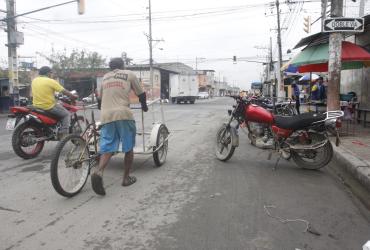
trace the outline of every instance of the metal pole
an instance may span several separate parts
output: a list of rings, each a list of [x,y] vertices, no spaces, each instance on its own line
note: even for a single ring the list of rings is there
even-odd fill
[[[143,152],[145,152],[145,134],[144,119],[144,114],[143,110],[141,110],[142,126],[142,134],[143,148]]]
[[[269,55],[270,59],[269,70],[270,86],[269,90],[269,94],[272,98],[274,97],[273,94],[272,85],[271,78],[272,80],[271,73],[272,71],[273,73],[273,65],[272,50],[272,37],[270,37],[270,48]]]
[[[281,36],[280,17],[279,0],[276,0],[277,18],[277,23],[278,27],[277,28],[278,34],[277,38],[278,46],[278,58],[279,56],[278,65],[278,75],[277,79],[278,79],[277,93],[277,97],[283,97],[284,93],[283,79],[283,75],[281,70],[282,64],[282,49]]]
[[[15,14],[15,1],[13,0],[6,0],[7,14],[7,37],[8,45],[7,43],[8,49],[8,66],[9,88],[9,92],[14,100],[19,98],[13,98],[19,94],[17,74],[15,73],[17,70],[17,48],[15,36],[16,36],[16,22],[15,18],[9,18],[14,16]],[[16,103],[13,104],[16,105]]]
[[[323,32],[323,28],[324,22],[326,18],[326,17],[327,1],[329,0],[321,0],[322,2],[321,18],[321,32]]]
[[[327,106],[327,111],[340,110],[340,102],[339,97],[340,91],[341,65],[341,61],[342,43],[343,37],[342,33],[334,32],[329,34],[329,51],[328,74],[328,83]],[[341,17],[343,12],[343,0],[332,0],[331,5],[331,17]]]
[[[366,0],[360,0],[359,11],[359,17],[363,17],[364,15],[364,13],[365,1],[368,1]]]
[[[149,61],[150,69],[150,84],[152,89],[151,90],[151,98],[154,99],[154,95],[153,90],[154,92],[153,74],[153,66],[152,49],[152,40],[153,42],[152,35],[152,28],[151,11],[151,0],[149,0],[149,52],[150,57]]]
[[[6,21],[10,19],[14,19],[18,17],[30,14],[41,11],[56,7],[64,5],[75,2],[77,2],[77,0],[73,0],[71,1],[70,1],[54,5],[46,7],[31,11],[17,15],[16,16],[14,12],[12,15],[7,15],[7,17],[6,18],[1,20],[2,21]],[[15,3],[13,2],[15,1],[11,0],[9,1]],[[8,3],[8,0],[7,1]]]

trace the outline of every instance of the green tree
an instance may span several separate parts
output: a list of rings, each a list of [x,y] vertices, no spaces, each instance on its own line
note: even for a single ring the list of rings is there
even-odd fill
[[[52,65],[53,70],[57,73],[58,76],[62,76],[66,72],[72,71],[87,70],[94,70],[107,67],[106,60],[104,57],[95,52],[91,52],[84,50],[80,50],[74,49],[68,56],[66,50],[59,52],[52,49],[52,53],[49,57],[45,57]]]

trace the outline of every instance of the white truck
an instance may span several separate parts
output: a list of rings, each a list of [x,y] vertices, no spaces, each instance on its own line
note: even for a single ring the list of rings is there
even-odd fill
[[[171,74],[170,77],[170,96],[172,103],[181,103],[181,102],[194,104],[196,99],[198,95],[198,90],[199,86],[197,78],[197,76],[195,75],[173,74]]]

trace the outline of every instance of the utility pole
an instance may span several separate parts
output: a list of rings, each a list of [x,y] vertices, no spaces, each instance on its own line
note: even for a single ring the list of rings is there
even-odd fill
[[[323,32],[324,20],[325,22],[326,17],[327,1],[329,0],[321,0],[321,8],[322,6],[321,13],[321,32]]]
[[[359,11],[359,17],[363,17],[364,16],[365,2],[366,1],[368,0],[360,0]]]
[[[268,80],[270,80],[270,84],[271,84],[268,92],[269,92],[270,97],[273,97],[272,83],[271,80],[271,72],[273,72],[273,66],[272,49],[272,37],[270,37],[270,41],[269,54],[269,73],[268,75],[270,79]]]
[[[201,61],[206,59],[207,58],[201,57],[196,57],[195,64],[195,71],[199,70],[198,69],[198,61],[200,63],[205,61]]]
[[[14,18],[15,14],[15,4],[14,0],[6,0],[7,14],[7,20],[6,18],[7,25],[7,36],[8,58],[8,68],[9,88],[9,92],[12,96],[12,100],[17,101],[19,92],[18,84],[17,61],[17,56],[16,23],[16,19]]]
[[[342,33],[338,32],[332,32],[329,36],[329,51],[328,74],[328,78],[327,109],[328,111],[339,110],[340,108],[340,102],[339,97],[340,91],[341,65],[342,65],[341,61],[342,43],[343,37]],[[331,0],[331,17],[343,17],[343,0]]]
[[[77,2],[78,6],[78,10],[79,14],[84,14],[85,0],[74,0],[50,6],[20,14],[16,15],[15,10],[15,0],[6,0],[6,6],[7,12],[6,18],[0,20],[7,23],[7,30],[6,28],[7,36],[7,42],[6,46],[8,47],[8,69],[9,87],[9,91],[11,95],[15,105],[19,104],[19,91],[18,70],[18,66],[17,47],[23,43],[24,38],[22,33],[17,31],[16,18],[22,16],[33,13],[52,8],[71,3]]]
[[[153,72],[153,41],[158,42],[162,42],[165,40],[161,39],[157,40],[153,39],[152,34],[152,21],[151,4],[151,0],[149,0],[149,8],[148,6],[149,14],[149,18],[148,16],[149,22],[149,34],[147,35],[148,39],[149,47],[149,53],[150,59],[149,57],[150,73],[150,84],[152,88],[151,93],[151,98],[154,98],[154,91]],[[161,96],[161,93],[158,94]]]
[[[149,36],[148,38],[149,42],[149,53],[150,59],[149,57],[150,72],[150,76],[151,94],[151,98],[155,99],[154,98],[154,94],[153,92],[154,88],[153,77],[153,66],[152,49],[152,41],[153,43],[152,34],[152,27],[151,10],[151,0],[149,0]]]
[[[277,87],[275,84],[275,88],[277,97],[284,97],[284,96],[283,75],[281,70],[282,64],[282,51],[281,36],[280,17],[279,0],[276,0],[276,4],[275,2],[277,13],[277,25],[278,25],[277,29],[278,35],[277,34],[278,50],[278,73],[277,78],[278,82]]]

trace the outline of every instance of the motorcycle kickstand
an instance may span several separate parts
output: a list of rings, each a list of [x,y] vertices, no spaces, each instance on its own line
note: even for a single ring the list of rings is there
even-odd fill
[[[274,172],[276,170],[279,162],[282,156],[281,155],[280,153],[273,168]]]
[[[271,149],[268,154],[268,155],[267,159],[270,160],[271,160],[273,152]]]

